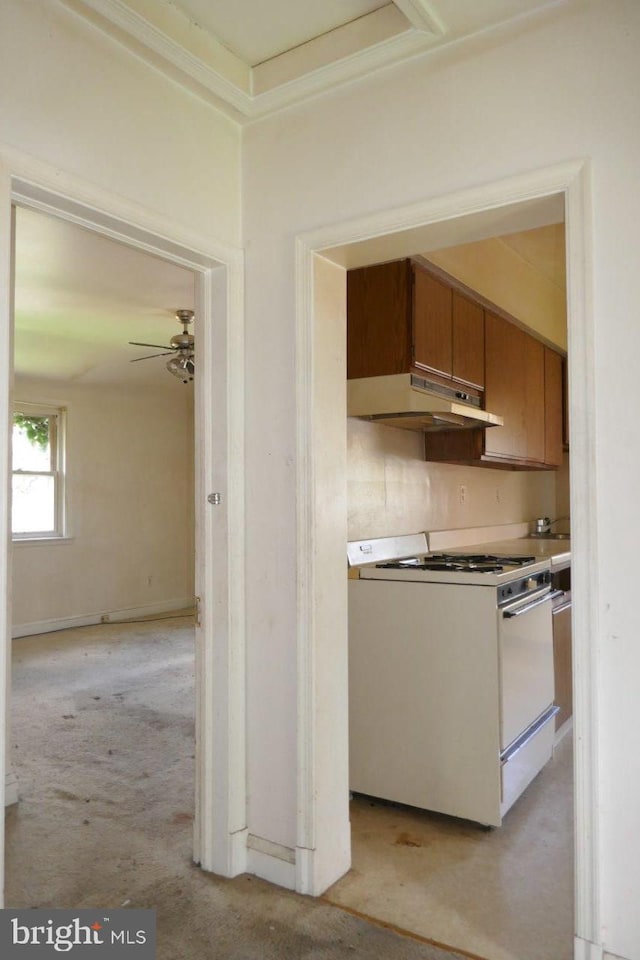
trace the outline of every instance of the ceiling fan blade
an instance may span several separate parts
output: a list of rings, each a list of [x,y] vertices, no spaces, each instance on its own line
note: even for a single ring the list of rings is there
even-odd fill
[[[172,350],[173,348],[169,345],[162,345],[146,343],[136,342],[131,342],[130,340],[129,345],[142,346],[167,350]]]
[[[138,358],[132,360],[129,362],[139,362],[139,361],[173,354],[174,351],[170,351],[164,353],[156,354]]]

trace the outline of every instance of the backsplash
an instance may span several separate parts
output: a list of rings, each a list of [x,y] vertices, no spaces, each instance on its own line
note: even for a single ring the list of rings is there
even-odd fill
[[[424,462],[423,435],[417,432],[391,428],[352,418],[348,418],[348,536],[349,540],[434,530],[531,521],[538,516],[556,517],[556,503],[568,503],[568,495],[556,495],[556,471],[511,471]],[[560,473],[568,489],[568,468]]]

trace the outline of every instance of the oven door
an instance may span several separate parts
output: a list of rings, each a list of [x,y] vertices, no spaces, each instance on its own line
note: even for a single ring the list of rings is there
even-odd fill
[[[500,747],[502,752],[511,744],[539,717],[554,703],[554,676],[551,589],[547,586],[543,590],[530,594],[524,599],[498,608],[498,637],[499,641],[501,706],[500,715]]]

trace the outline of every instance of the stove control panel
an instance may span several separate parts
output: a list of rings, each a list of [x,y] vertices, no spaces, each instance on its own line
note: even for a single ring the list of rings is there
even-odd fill
[[[527,576],[513,580],[499,587],[497,591],[498,595],[498,604],[502,605],[524,596],[551,584],[551,572],[547,570],[536,574]]]

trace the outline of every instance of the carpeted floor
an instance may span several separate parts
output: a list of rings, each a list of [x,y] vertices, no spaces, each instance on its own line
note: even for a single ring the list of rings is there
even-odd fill
[[[227,881],[202,872],[191,863],[194,759],[193,629],[188,618],[124,625],[108,624],[15,640],[13,663],[12,759],[19,781],[21,802],[8,810],[6,820],[6,904],[11,907],[149,907],[157,909],[158,960],[378,960],[460,960],[460,956],[394,933],[318,900],[297,896],[248,876]]]

